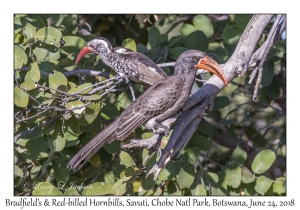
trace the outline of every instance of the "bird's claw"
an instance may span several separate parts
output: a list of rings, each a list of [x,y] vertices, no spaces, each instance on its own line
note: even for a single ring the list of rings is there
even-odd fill
[[[164,126],[164,125],[160,123],[156,123],[156,124],[153,129],[155,134],[165,134],[163,135],[168,136],[170,131],[170,128],[166,126]]]

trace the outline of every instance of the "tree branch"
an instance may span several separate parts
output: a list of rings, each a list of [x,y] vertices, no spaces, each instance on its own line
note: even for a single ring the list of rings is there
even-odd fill
[[[174,129],[166,148],[163,150],[162,155],[159,160],[148,173],[148,175],[156,171],[155,178],[156,178],[160,171],[169,161],[182,146],[186,144],[186,143],[194,133],[201,119],[202,115],[207,107],[210,108],[216,95],[225,87],[221,80],[214,75],[194,94],[190,97],[183,107],[182,109],[184,113],[180,118]],[[254,15],[248,24],[242,35],[235,51],[228,61],[223,65],[221,67],[228,82],[234,79],[236,76],[243,77],[248,69],[248,64],[255,47],[263,31],[274,15]],[[176,117],[172,116],[169,118],[178,118],[178,113]]]
[[[52,118],[48,121],[38,126],[32,128],[28,130],[22,132],[18,134],[14,137],[14,142],[15,142],[20,138],[29,134],[35,130],[42,128],[42,127],[51,123],[55,121],[61,117],[62,115],[61,113],[60,115],[56,115],[56,116]]]

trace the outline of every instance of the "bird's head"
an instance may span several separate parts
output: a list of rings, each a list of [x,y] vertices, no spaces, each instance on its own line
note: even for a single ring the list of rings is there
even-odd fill
[[[76,59],[75,66],[79,61],[79,60],[87,54],[91,53],[95,53],[100,54],[102,59],[109,53],[112,51],[112,46],[110,42],[106,39],[102,37],[97,37],[99,38],[96,38],[87,43],[87,44],[79,53]]]
[[[182,74],[188,73],[192,72],[196,74],[197,69],[202,69],[210,72],[214,74],[220,78],[226,86],[227,87],[229,86],[228,85],[227,81],[223,72],[216,61],[210,57],[208,56],[203,52],[195,50],[189,50],[184,52],[180,55],[176,61],[175,66],[175,74],[179,73]]]

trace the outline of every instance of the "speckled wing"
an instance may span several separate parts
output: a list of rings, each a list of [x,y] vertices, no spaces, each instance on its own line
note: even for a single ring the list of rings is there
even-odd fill
[[[160,68],[150,59],[144,55],[140,53],[136,52],[131,52],[127,51],[127,52],[123,54],[125,60],[131,61],[135,64],[131,70],[134,74],[130,75],[132,80],[139,82],[141,81],[147,84],[152,85],[158,81],[159,81],[166,78],[167,76],[165,72]]]
[[[167,79],[152,86],[139,98],[124,111],[118,119],[119,119],[118,125],[115,134],[118,140],[123,140],[132,132],[138,127],[153,117],[165,111],[174,105],[177,100],[180,96],[182,92],[183,84],[184,83],[182,78],[172,76],[167,78]]]

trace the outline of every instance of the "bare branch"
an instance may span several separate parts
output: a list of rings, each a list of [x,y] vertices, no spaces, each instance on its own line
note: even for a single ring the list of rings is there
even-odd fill
[[[261,82],[263,69],[263,65],[269,52],[271,48],[279,39],[281,33],[285,30],[286,20],[286,19],[280,23],[279,23],[281,19],[282,15],[278,15],[275,21],[269,34],[267,39],[261,47],[253,54],[249,63],[256,63],[256,67],[250,75],[249,84],[251,84],[255,77],[258,71],[258,75],[257,79],[253,96],[253,100],[257,99],[256,98],[258,93],[258,89]]]
[[[35,130],[39,129],[55,121],[61,117],[62,115],[61,113],[60,115],[56,115],[56,116],[52,118],[48,121],[38,126],[32,128],[28,130],[22,132],[18,134],[14,137],[14,141],[15,143],[18,139],[31,133]]]
[[[62,73],[67,77],[80,74],[83,75],[98,76],[102,76],[108,79],[110,76],[111,75],[107,72],[96,71],[92,70],[84,69],[75,69],[75,70],[64,72]],[[40,70],[41,75],[46,76],[50,76],[48,75],[52,73],[50,73],[46,71],[42,70]],[[24,71],[28,71],[31,69],[28,67],[22,67],[21,69],[17,69],[17,70]]]

